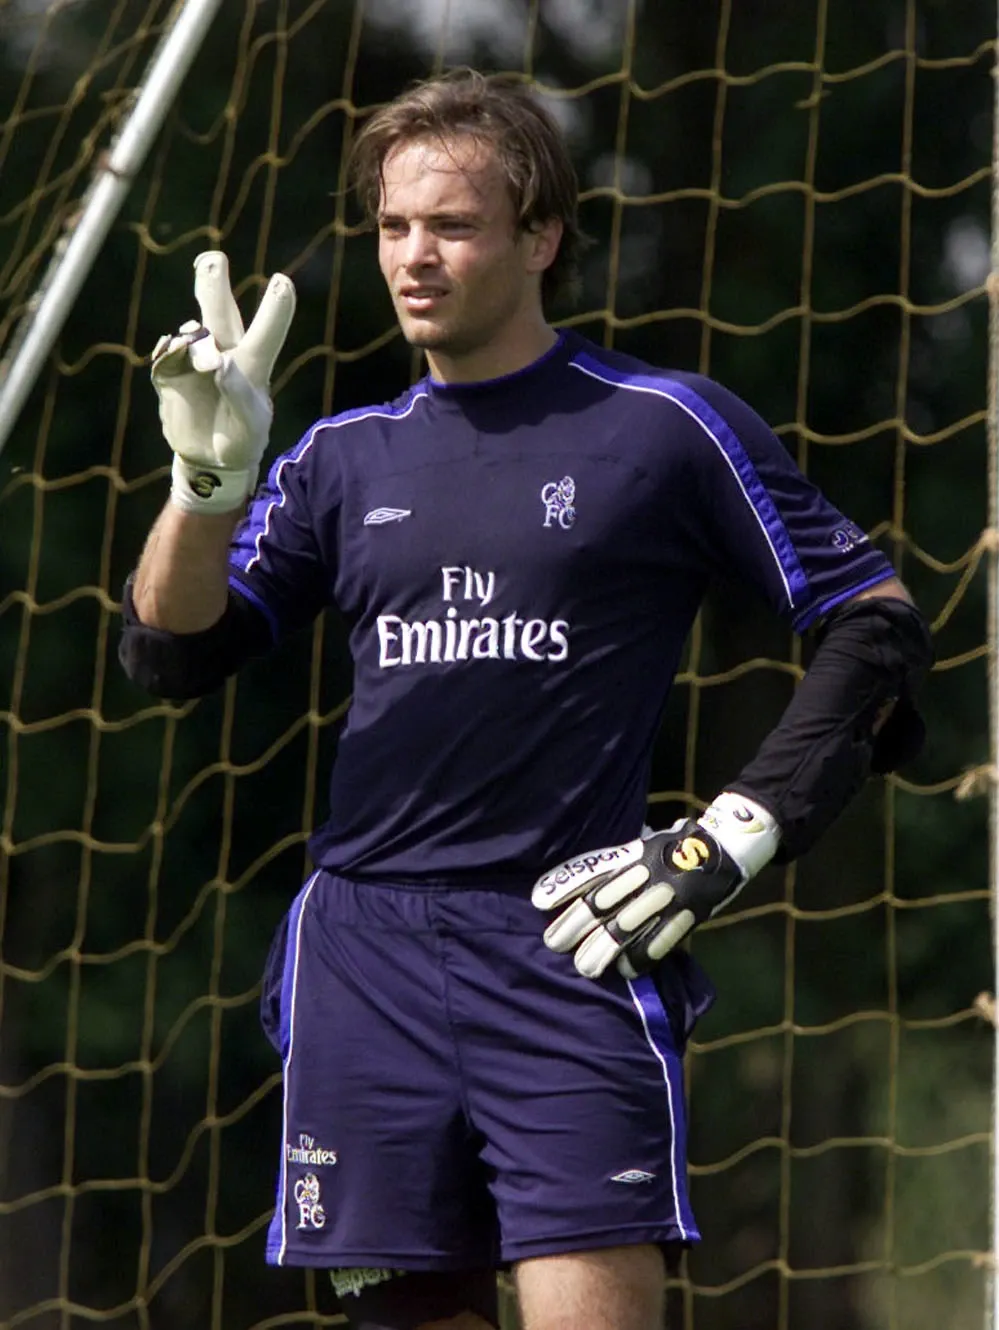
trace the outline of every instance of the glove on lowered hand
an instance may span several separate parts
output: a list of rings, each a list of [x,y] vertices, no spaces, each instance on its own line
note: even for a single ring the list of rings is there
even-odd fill
[[[230,285],[227,256],[215,251],[201,254],[195,260],[195,293],[202,321],[185,323],[176,335],[161,337],[152,354],[151,378],[157,394],[164,437],[174,452],[171,501],[185,511],[201,513],[224,512],[240,508],[256,485],[258,471],[268,440],[273,411],[268,381],[287,335],[296,305],[294,285],[283,273],[272,276],[253,320],[245,331]]]
[[[745,797],[725,791],[696,819],[681,819],[670,828],[618,846],[609,847],[565,861],[542,876],[533,887],[532,903],[542,911],[561,910],[544,932],[544,941],[554,952],[573,952],[576,969],[587,978],[598,978],[612,962],[626,979],[650,970],[695,927],[730,903],[748,881],[774,856],[781,837],[776,822],[765,809]]]

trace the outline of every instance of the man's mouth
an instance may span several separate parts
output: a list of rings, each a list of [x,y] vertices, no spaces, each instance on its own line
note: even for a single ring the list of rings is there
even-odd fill
[[[422,287],[405,287],[400,293],[402,303],[407,311],[414,314],[422,314],[433,310],[447,294],[442,288]]]

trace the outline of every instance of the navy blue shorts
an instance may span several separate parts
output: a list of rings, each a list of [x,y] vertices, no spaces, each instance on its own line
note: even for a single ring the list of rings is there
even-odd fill
[[[284,1064],[283,1135],[276,1208],[268,1233],[267,1258],[271,1264],[410,1270],[481,1268],[546,1254],[636,1243],[691,1242],[699,1236],[688,1198],[682,1048],[696,1017],[710,1005],[714,991],[697,965],[684,953],[663,964],[654,978],[587,980],[541,942],[543,916],[522,896],[482,890],[420,890],[353,883],[321,870],[300,891],[272,948],[262,999],[263,1023]]]

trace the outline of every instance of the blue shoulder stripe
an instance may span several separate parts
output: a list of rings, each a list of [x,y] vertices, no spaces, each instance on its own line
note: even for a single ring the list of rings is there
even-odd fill
[[[736,480],[770,548],[784,586],[789,607],[792,611],[809,597],[809,584],[788,531],[772,498],[741,441],[727,421],[699,394],[688,385],[668,377],[622,372],[585,353],[580,353],[570,362],[573,367],[595,378],[627,390],[651,393],[671,401],[696,421],[721,454]],[[798,628],[797,616],[792,622]]]

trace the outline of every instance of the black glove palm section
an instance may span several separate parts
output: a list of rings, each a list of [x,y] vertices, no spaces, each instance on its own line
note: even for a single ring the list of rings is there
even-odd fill
[[[533,889],[533,903],[545,911],[565,906],[545,931],[544,943],[556,952],[575,952],[575,966],[585,977],[596,978],[614,961],[620,973],[629,979],[649,970],[698,925],[718,912],[738,894],[747,879],[738,865],[708,830],[692,819],[684,819],[662,833],[563,863],[541,878]]]

